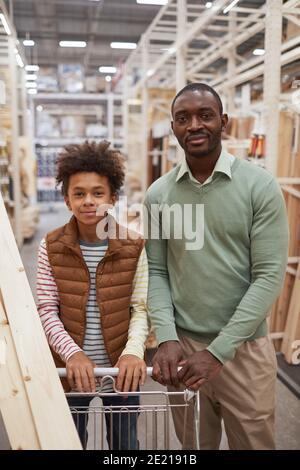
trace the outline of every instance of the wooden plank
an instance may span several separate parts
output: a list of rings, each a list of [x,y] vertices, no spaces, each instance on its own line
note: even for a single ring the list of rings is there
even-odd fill
[[[295,269],[288,267],[286,268],[286,272],[293,275],[294,276],[296,276],[297,272]]]
[[[300,261],[300,257],[289,257],[288,260],[288,264],[298,264]]]
[[[279,148],[279,158],[277,172],[278,182],[284,187],[282,187],[287,209],[290,235],[289,248],[289,260],[283,288],[280,296],[276,303],[273,307],[270,324],[270,331],[278,333],[286,331],[284,343],[280,338],[274,340],[277,351],[283,349],[288,351],[290,334],[295,334],[290,332],[291,324],[291,312],[294,307],[297,272],[291,264],[299,264],[300,246],[300,183],[300,121],[299,116],[291,113],[282,112],[280,117],[281,123],[281,129],[278,142]]]
[[[36,308],[26,275],[18,250],[3,202],[2,196],[0,194],[0,242],[1,252],[0,275],[0,286],[7,315],[28,399],[30,403],[33,420],[40,443],[40,449],[68,449],[72,450],[81,449],[79,438],[65,397]]]
[[[0,296],[0,381],[1,385],[0,390],[0,407],[7,434],[10,442],[11,448],[15,450],[36,450],[40,449],[40,445],[32,417],[31,410],[27,395],[23,381],[21,371],[13,341],[10,328]]]
[[[294,125],[294,119],[291,113],[281,112],[280,115],[280,122],[278,143],[279,149],[279,156],[277,164],[277,177],[285,177],[290,175],[291,167],[291,160],[293,139]]]
[[[300,178],[298,177],[278,177],[277,180],[280,185],[286,184],[288,185],[292,184],[293,185],[300,185]]]
[[[292,356],[294,351],[293,346],[294,341],[300,340],[300,264],[299,262],[296,278],[293,289],[290,303],[284,335],[281,350],[284,355],[287,362],[292,363]]]
[[[300,197],[300,191],[299,191],[294,188],[290,186],[283,185],[281,186],[282,190],[283,190],[296,197],[299,199]]]
[[[284,331],[286,323],[287,315],[288,310],[295,278],[296,277],[287,272],[285,278],[283,288],[280,296],[274,306],[272,312],[270,324],[270,331],[273,333]],[[274,344],[277,351],[281,351],[280,350],[282,342],[280,339],[276,340]]]

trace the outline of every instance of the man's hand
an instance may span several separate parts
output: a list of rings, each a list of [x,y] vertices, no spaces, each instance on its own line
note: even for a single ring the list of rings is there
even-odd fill
[[[96,385],[94,373],[94,368],[97,365],[92,361],[82,352],[77,352],[69,358],[66,364],[68,382],[72,389],[76,389],[76,391],[81,392],[90,392],[94,393],[96,390]]]
[[[186,388],[191,390],[196,391],[206,382],[212,379],[219,374],[222,368],[223,364],[217,359],[207,350],[203,350],[195,353],[189,356],[187,360],[181,362],[180,365],[183,368],[178,372],[178,377],[181,382],[185,384]]]
[[[121,356],[115,366],[119,368],[119,373],[117,379],[116,386],[117,390],[125,392],[133,392],[137,390],[139,385],[144,385],[147,375],[147,371],[145,361],[136,356],[128,354],[123,354],[125,355]]]
[[[179,341],[172,341],[174,340],[161,343],[152,361],[153,365],[153,374],[152,376],[154,380],[164,385],[168,384],[177,387],[179,386],[179,381],[177,373],[177,369],[179,364],[185,357],[181,346]]]

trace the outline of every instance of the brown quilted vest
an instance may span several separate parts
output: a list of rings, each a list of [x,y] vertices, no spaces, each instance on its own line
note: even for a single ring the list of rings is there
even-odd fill
[[[101,322],[102,332],[106,349],[112,366],[116,363],[127,342],[130,317],[130,303],[132,292],[132,285],[139,257],[145,242],[140,238],[134,240],[131,236],[132,232],[126,230],[127,239],[109,239],[107,252],[97,268],[96,275],[96,292],[98,305],[101,313]],[[85,334],[86,310],[90,287],[89,282],[89,272],[83,257],[78,241],[78,231],[76,219],[73,215],[68,224],[49,233],[46,237],[46,243],[49,260],[58,290],[60,302],[60,318],[66,330],[75,342],[82,348]],[[53,356],[57,367],[66,367],[58,355],[52,351]],[[66,390],[66,381],[62,381]],[[117,234],[119,228],[117,224]]]

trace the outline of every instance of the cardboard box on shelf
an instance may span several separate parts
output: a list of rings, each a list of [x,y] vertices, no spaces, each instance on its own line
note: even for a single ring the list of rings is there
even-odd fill
[[[85,124],[84,117],[82,116],[75,116],[69,115],[71,116],[61,116],[60,120],[61,128],[61,133],[63,137],[83,137],[85,134]]]
[[[87,76],[85,79],[85,90],[86,92],[95,93],[102,93],[106,91],[106,82],[104,77],[98,76]]]
[[[103,138],[107,138],[108,134],[108,131],[107,126],[105,126],[100,123],[91,123],[86,126],[86,136],[88,137]]]
[[[57,72],[55,68],[51,67],[40,67],[38,74],[37,83],[38,91],[41,92],[58,92],[59,90],[58,80],[57,76]]]
[[[79,64],[58,64],[58,72],[60,88],[60,92],[75,93],[82,92],[84,87],[84,75],[83,66]]]
[[[43,113],[40,113],[39,118],[37,121],[37,136],[40,137],[56,137],[54,138],[60,137],[59,123],[59,119],[56,117],[52,116],[45,112],[41,112]]]

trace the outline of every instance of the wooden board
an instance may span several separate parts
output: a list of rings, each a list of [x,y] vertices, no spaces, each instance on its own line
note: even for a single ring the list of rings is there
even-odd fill
[[[20,369],[22,382],[30,405],[31,419],[38,437],[40,449],[81,449],[79,438],[61,385],[39,317],[8,218],[1,194],[0,196],[0,246],[1,252],[0,275],[0,287],[3,298],[2,304],[9,323],[12,341],[14,346]],[[9,421],[15,418],[8,413],[4,418],[7,429],[14,429],[14,423]],[[6,365],[10,362],[10,357],[7,357]],[[17,375],[17,368],[13,371]],[[12,350],[12,345],[10,345],[10,353]],[[8,334],[6,330],[3,334]]]
[[[300,315],[299,311],[297,315],[297,302],[298,300],[296,291],[299,287],[297,279],[297,263],[288,266],[287,272],[281,294],[273,308],[270,323],[270,330],[272,333],[283,334],[283,339],[279,339],[274,342],[276,349],[284,352],[286,358],[290,363],[292,352],[291,345],[293,340],[297,339],[298,318]],[[279,148],[279,155],[277,173],[277,177],[292,178],[296,178],[300,176],[300,121],[299,116],[285,111],[280,113],[280,130],[278,142]],[[288,184],[283,185],[284,190],[283,192],[287,209],[290,235],[289,242],[289,257],[298,258],[300,254],[300,186],[291,182],[289,186]]]
[[[291,171],[291,162],[293,137],[294,121],[292,114],[284,112],[280,112],[280,120],[278,144],[279,148],[278,154],[277,173],[277,177],[285,177],[290,175]]]
[[[282,351],[284,355],[287,362],[291,363],[294,350],[295,341],[300,339],[300,263],[299,263],[290,303],[284,334],[281,351]]]
[[[0,390],[0,407],[7,434],[12,448],[18,450],[25,449],[40,450],[40,445],[34,423],[32,419],[31,410],[24,384],[22,378],[21,371],[16,352],[13,342],[10,328],[0,296],[0,381],[1,385]]]

